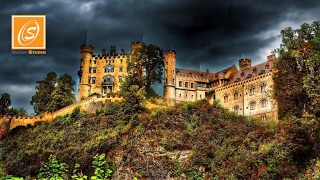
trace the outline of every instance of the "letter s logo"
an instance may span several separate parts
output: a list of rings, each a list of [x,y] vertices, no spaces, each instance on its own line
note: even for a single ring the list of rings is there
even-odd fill
[[[40,29],[40,27],[36,20],[31,20],[24,24],[21,28],[18,34],[18,41],[22,46],[26,46],[32,43],[37,37],[39,33]],[[35,30],[35,34],[34,32]]]

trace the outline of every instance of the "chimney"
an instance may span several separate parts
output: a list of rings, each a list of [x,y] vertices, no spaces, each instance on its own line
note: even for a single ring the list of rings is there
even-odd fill
[[[121,55],[124,55],[124,51],[125,53],[124,49],[121,49]]]
[[[116,46],[111,46],[110,51],[110,55],[115,55],[116,53]]]
[[[103,57],[106,53],[106,50],[104,49],[102,49],[102,55]]]

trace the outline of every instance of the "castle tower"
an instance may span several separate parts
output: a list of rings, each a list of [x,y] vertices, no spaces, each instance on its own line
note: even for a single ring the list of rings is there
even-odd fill
[[[165,62],[164,81],[164,101],[171,105],[174,105],[175,103],[175,97],[176,91],[175,93],[176,74],[175,70],[176,58],[176,52],[171,50],[169,51],[164,51]]]
[[[79,77],[80,81],[78,87],[78,100],[80,100],[85,97],[87,97],[90,95],[90,91],[91,87],[89,80],[90,76],[89,67],[90,69],[90,61],[92,60],[92,56],[94,51],[94,47],[90,45],[88,46],[90,47],[86,47],[86,45],[82,45],[80,50],[81,56],[80,70],[78,72]]]
[[[240,59],[239,62],[240,71],[244,70],[251,67],[251,59]]]
[[[139,48],[143,46],[144,44],[145,46],[145,43],[135,42],[134,41],[131,45],[131,53],[133,54],[134,51]]]

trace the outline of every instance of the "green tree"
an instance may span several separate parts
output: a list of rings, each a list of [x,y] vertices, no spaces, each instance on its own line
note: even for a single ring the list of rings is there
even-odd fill
[[[50,112],[56,111],[71,104],[75,102],[76,99],[74,95],[74,90],[73,86],[75,85],[75,82],[70,75],[66,74],[62,75],[57,79],[57,84],[55,89],[52,93],[51,96],[52,100],[49,104],[48,109]]]
[[[15,116],[27,116],[28,114],[24,108],[22,107],[18,109],[12,107],[12,109],[11,107],[8,111],[8,115]]]
[[[8,113],[9,109],[9,107],[11,104],[10,94],[6,93],[2,93],[4,94],[1,94],[0,101],[0,112],[2,116]]]
[[[132,85],[138,85],[140,88],[144,86],[147,93],[152,92],[151,87],[151,85],[155,83],[155,82],[162,83],[163,73],[164,61],[163,50],[156,46],[156,45],[151,44],[149,45],[142,45],[142,47],[134,51],[134,52],[129,59],[128,67],[128,71],[131,84]]]
[[[36,93],[33,97],[32,95],[31,105],[33,105],[35,113],[38,114],[46,112],[53,112],[71,104],[75,101],[74,90],[73,86],[75,85],[75,82],[70,75],[66,74],[62,75],[57,79],[57,74],[53,72],[49,72],[46,77],[40,81],[37,81],[38,85],[36,88],[37,89]]]
[[[39,81],[37,81],[38,85],[34,88],[36,88],[36,92],[34,96],[32,96],[32,101],[31,99],[30,104],[34,107],[34,111],[37,115],[38,114],[49,111],[48,107],[52,100],[52,96],[51,95],[55,89],[55,85],[57,81],[57,76],[55,72],[49,72],[46,77]]]
[[[145,88],[138,88],[140,87],[136,85],[132,85],[127,91],[123,92],[124,101],[123,108],[123,114],[130,115],[136,113],[142,112],[145,108],[145,101],[146,93],[144,89]]]
[[[316,21],[311,24],[303,23],[300,28],[295,30],[290,27],[284,29],[279,36],[282,38],[282,42],[279,48],[273,51],[279,55],[277,63],[275,65],[277,72],[274,77],[275,83],[274,91],[275,97],[278,103],[279,119],[289,115],[300,117],[306,112],[315,112],[320,103],[319,96],[320,88],[318,84],[319,77],[319,38],[320,22]]]

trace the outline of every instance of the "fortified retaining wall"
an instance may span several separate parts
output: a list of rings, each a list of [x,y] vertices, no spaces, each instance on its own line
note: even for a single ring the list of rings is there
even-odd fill
[[[90,97],[80,101],[78,101],[55,112],[49,113],[45,113],[44,116],[0,116],[0,124],[8,122],[10,122],[10,130],[11,130],[18,126],[22,126],[33,125],[37,122],[42,121],[51,121],[56,118],[60,116],[65,116],[63,115],[71,114],[74,109],[74,108],[79,106],[81,111],[87,111],[91,103],[96,102],[101,102],[104,104],[112,102],[120,102],[124,99],[120,96],[118,96],[114,95],[116,96],[95,97]],[[146,107],[150,109],[155,108],[160,106],[149,102],[147,102]],[[156,99],[157,104],[164,101],[161,99]]]

